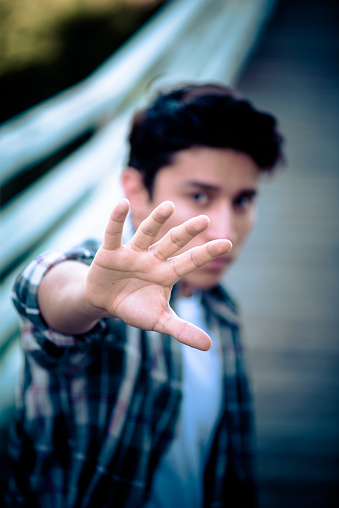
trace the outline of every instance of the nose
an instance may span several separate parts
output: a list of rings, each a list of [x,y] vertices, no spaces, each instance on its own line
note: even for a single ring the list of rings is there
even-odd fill
[[[229,239],[234,245],[237,240],[237,236],[235,220],[234,212],[230,203],[224,203],[208,214],[210,221],[210,225],[207,230],[207,234],[210,240],[222,238]]]

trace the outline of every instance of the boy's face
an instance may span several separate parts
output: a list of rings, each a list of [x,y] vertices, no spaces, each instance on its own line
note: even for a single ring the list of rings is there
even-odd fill
[[[172,164],[159,170],[155,178],[152,198],[150,198],[140,179],[140,174],[133,169],[127,170],[132,173],[123,180],[126,196],[130,201],[132,216],[135,228],[161,201],[170,200],[175,203],[175,211],[161,230],[161,236],[171,228],[199,214],[206,214],[210,219],[210,227],[194,239],[182,251],[214,239],[225,238],[231,240],[233,247],[230,253],[209,263],[184,277],[183,282],[189,293],[193,289],[207,290],[216,286],[225,272],[237,258],[254,223],[255,217],[255,198],[258,190],[260,173],[258,167],[251,157],[246,154],[229,149],[218,149],[202,147],[179,151]],[[126,184],[129,178],[139,179],[140,193],[130,192],[134,185]]]

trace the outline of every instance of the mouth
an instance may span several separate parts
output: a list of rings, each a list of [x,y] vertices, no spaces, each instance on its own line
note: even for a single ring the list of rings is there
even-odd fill
[[[232,262],[232,258],[230,257],[219,257],[207,263],[204,268],[209,271],[218,272],[220,272],[226,269]]]

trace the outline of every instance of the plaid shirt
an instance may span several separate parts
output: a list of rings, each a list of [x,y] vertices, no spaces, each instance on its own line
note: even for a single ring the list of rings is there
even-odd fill
[[[37,288],[43,276],[50,267],[66,259],[78,260],[90,264],[98,247],[95,242],[88,242],[83,246],[66,253],[48,252],[31,263],[16,280],[13,301],[21,317],[24,366],[19,388],[16,416],[9,444],[12,470],[7,496],[10,506],[27,506],[47,508],[99,508],[142,507],[149,492],[153,473],[162,455],[173,439],[180,409],[182,381],[181,345],[170,337],[138,330],[117,319],[103,319],[90,333],[73,336],[60,334],[47,327],[40,313],[37,300]],[[255,484],[253,479],[251,403],[239,334],[239,320],[234,303],[223,289],[218,287],[203,295],[203,304],[209,317],[217,320],[220,335],[223,364],[223,406],[204,477],[204,507],[248,507],[256,505]]]

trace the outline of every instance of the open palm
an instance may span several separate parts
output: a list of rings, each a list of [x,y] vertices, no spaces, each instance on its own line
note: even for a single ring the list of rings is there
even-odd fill
[[[132,239],[125,245],[121,244],[123,227],[129,208],[128,200],[124,199],[113,210],[105,232],[104,242],[98,251],[88,273],[85,289],[85,296],[91,304],[107,310],[110,315],[121,319],[128,324],[141,329],[152,330],[171,335],[181,342],[203,350],[209,349],[211,341],[207,334],[192,324],[180,319],[168,305],[173,285],[182,277],[215,258],[228,252],[231,248],[231,243],[227,240],[215,240],[177,255],[178,251],[184,247],[198,234],[209,226],[209,218],[203,215],[191,219],[167,232],[156,244],[154,242],[162,226],[174,211],[174,204],[167,201],[159,205],[141,224]]]

